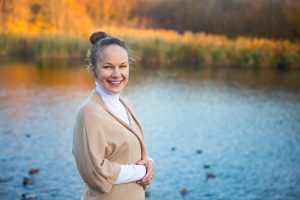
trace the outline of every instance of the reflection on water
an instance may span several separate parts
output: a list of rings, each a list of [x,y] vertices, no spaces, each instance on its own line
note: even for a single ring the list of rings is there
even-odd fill
[[[132,73],[130,83],[124,94],[133,102],[144,127],[146,140],[150,155],[156,159],[157,167],[155,180],[149,188],[150,194],[149,200],[163,199],[167,200],[180,199],[269,199],[300,199],[300,72],[259,71],[215,68],[147,68],[143,70],[138,67]],[[16,63],[2,63],[0,77],[0,199],[19,199],[23,193],[36,195],[40,199],[79,199],[82,185],[71,153],[72,133],[72,125],[76,108],[90,92],[92,82],[84,67],[72,63],[48,64]],[[32,167],[40,167],[40,173],[33,175],[33,184],[22,186],[23,177],[29,177],[28,170]]]

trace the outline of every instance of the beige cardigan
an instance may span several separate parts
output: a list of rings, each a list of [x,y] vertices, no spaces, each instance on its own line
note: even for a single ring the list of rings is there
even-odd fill
[[[98,93],[94,90],[90,96],[80,107],[77,113],[73,133],[73,153],[75,157],[78,170],[85,184],[82,196],[84,200],[143,200],[145,196],[143,188],[135,182],[124,184],[115,185],[114,182],[117,178],[120,172],[120,164],[133,164],[146,157],[146,151],[143,139],[143,131],[131,106],[123,97],[119,98],[126,108],[129,118],[130,126],[109,111]]]

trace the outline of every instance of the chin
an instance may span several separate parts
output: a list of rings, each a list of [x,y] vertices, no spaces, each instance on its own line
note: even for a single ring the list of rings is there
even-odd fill
[[[121,92],[121,90],[108,90],[112,93],[116,93],[116,94]]]
[[[107,90],[113,93],[118,93],[122,92],[123,88],[107,88]]]
[[[105,88],[107,88],[105,89],[113,93],[118,93],[122,92],[125,86],[123,82],[123,85],[121,82],[121,84],[117,86],[117,85],[114,86],[109,83],[107,83]]]

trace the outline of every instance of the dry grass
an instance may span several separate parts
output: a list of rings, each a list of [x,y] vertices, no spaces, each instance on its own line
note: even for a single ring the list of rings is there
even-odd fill
[[[175,64],[194,65],[204,65],[233,66],[253,68],[279,68],[300,69],[300,45],[287,41],[281,41],[259,38],[251,38],[239,37],[235,39],[229,39],[225,36],[200,33],[185,32],[184,34],[180,34],[175,31],[169,30],[159,30],[145,29],[145,30],[122,27],[105,26],[96,30],[102,30],[112,35],[120,37],[127,41],[132,50],[139,56],[140,62],[152,65],[171,65]],[[42,36],[0,35],[1,56],[9,56],[28,57],[36,59],[84,59],[86,51],[89,46],[88,40],[88,36],[52,35]]]

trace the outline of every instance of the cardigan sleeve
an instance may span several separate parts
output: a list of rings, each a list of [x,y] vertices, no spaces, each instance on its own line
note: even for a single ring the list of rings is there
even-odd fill
[[[106,143],[105,134],[103,133],[96,120],[92,110],[88,110],[80,109],[77,114],[73,132],[73,152],[76,161],[77,167],[81,176],[85,182],[91,189],[104,193],[108,193],[111,189],[120,172],[121,168],[120,164],[112,162],[105,158],[105,153]]]

